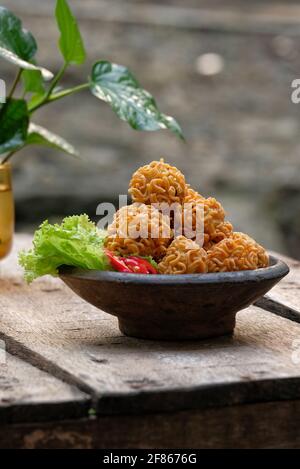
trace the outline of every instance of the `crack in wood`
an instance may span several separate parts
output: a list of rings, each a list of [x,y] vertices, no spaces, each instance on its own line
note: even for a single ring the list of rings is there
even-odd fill
[[[262,297],[254,303],[256,307],[257,306],[267,311],[280,316],[288,319],[295,322],[300,323],[300,312],[279,302],[265,296],[263,297]]]
[[[6,347],[6,351],[12,355],[21,359],[33,366],[72,386],[73,386],[87,394],[93,398],[95,394],[93,388],[82,380],[62,368],[39,353],[25,346],[24,344],[0,331],[0,338],[5,341]]]

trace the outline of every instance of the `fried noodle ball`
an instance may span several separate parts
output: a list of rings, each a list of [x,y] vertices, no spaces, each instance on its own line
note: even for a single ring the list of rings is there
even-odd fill
[[[168,248],[165,256],[159,264],[158,269],[160,274],[182,274],[203,273],[207,272],[207,252],[192,240],[183,236],[179,236],[174,239]]]
[[[146,204],[161,203],[165,202],[169,204],[174,203],[182,203],[186,194],[186,188],[185,177],[177,168],[166,163],[162,159],[159,161],[154,161],[149,164],[139,168],[133,175],[129,186],[129,190],[133,201]]]
[[[224,239],[229,237],[232,235],[233,231],[233,227],[231,223],[227,221],[225,221],[216,227],[216,229],[213,235],[209,237],[208,235],[203,235],[208,237],[204,243],[203,248],[207,251],[213,247],[214,245],[218,243]]]
[[[269,266],[269,259],[268,255],[262,246],[259,245],[256,241],[246,234],[238,232],[234,232],[229,238],[225,238],[221,241],[213,246],[208,252],[208,272],[223,272],[228,271],[251,270]]]
[[[118,210],[114,217],[113,221],[108,227],[108,236],[105,244],[108,249],[121,255],[152,256],[155,260],[159,260],[164,256],[169,245],[173,237],[173,233],[170,227],[170,221],[168,217],[149,205],[135,203],[129,206],[125,206]]]
[[[204,223],[204,248],[207,249],[211,248],[214,244],[231,235],[233,228],[230,222],[224,222],[225,216],[225,211],[221,204],[214,197],[205,198],[194,190],[189,187],[187,189],[187,194],[184,200],[184,204],[192,204],[192,209],[191,214],[192,220],[187,220],[191,225],[194,232],[197,228],[196,223],[197,225],[196,215],[197,205],[203,207]]]

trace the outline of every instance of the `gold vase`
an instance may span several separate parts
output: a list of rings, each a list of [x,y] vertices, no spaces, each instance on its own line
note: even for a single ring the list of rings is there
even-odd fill
[[[7,164],[0,164],[0,259],[6,256],[10,251],[12,244],[14,229],[14,202],[11,179],[11,168],[10,164],[6,163]]]

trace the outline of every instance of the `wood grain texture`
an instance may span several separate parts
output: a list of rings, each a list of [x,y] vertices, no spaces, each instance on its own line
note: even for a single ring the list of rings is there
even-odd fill
[[[67,419],[87,416],[89,407],[89,397],[78,390],[21,360],[7,353],[1,343],[0,384],[0,423],[11,423],[23,421],[41,421]]]
[[[219,448],[300,448],[300,401],[252,404],[220,408],[149,415],[102,417],[95,419],[80,419],[76,421],[54,422],[35,425],[12,425],[3,427],[0,440],[0,448],[25,448],[29,449],[42,448],[135,448],[152,448],[156,449],[165,448],[206,448],[210,449]]]
[[[109,2],[109,0],[87,0],[83,3],[78,0],[73,1],[73,6],[77,14],[82,18],[88,20],[145,25],[151,25],[198,30],[219,31],[232,33],[273,34],[282,31],[286,33],[286,27],[289,27],[289,34],[299,34],[298,28],[299,6],[295,4],[287,4],[279,9],[276,5],[263,4],[259,2],[253,2],[246,6],[232,2],[224,2],[214,7],[207,1],[198,2],[197,8],[187,8],[183,3],[179,6],[154,2],[126,2],[126,8],[122,8],[122,2]],[[28,8],[31,15],[36,16],[52,17],[52,2],[43,2],[37,13],[35,0],[10,0],[9,5],[13,11],[24,14]]]
[[[289,265],[290,269],[290,273],[284,279],[262,298],[257,301],[256,305],[266,309],[279,315],[300,323],[300,262],[283,255],[276,255]]]
[[[237,315],[237,324],[234,335],[213,340],[173,343],[144,341],[121,336],[114,319],[81,300],[57,279],[41,279],[29,286],[22,282],[20,271],[16,272],[14,253],[2,266],[2,280],[0,284],[0,296],[1,334],[11,352],[21,357],[91,394],[93,398],[93,405],[99,414],[131,414],[145,412],[167,412],[188,409],[195,409],[263,401],[294,399],[300,398],[300,367],[292,361],[295,340],[300,336],[300,325],[255,307],[248,308]],[[28,244],[28,237],[17,238],[16,249],[23,244]]]

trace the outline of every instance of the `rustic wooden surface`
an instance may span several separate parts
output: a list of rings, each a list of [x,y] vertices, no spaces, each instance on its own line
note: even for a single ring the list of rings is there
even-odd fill
[[[198,0],[188,5],[182,2],[172,2],[161,4],[149,1],[133,2],[127,2],[126,8],[121,8],[123,2],[114,2],[114,4],[108,0],[93,0],[83,3],[78,0],[73,0],[73,6],[80,17],[86,19],[97,22],[104,20],[108,22],[135,24],[149,24],[159,26],[213,31],[233,33],[238,32],[246,32],[266,35],[280,32],[286,32],[287,26],[290,34],[299,35],[299,19],[300,9],[299,5],[287,3],[283,6],[265,4],[258,0],[251,2],[246,8],[242,2],[227,1],[221,0],[213,8],[209,0]],[[24,10],[29,9],[31,16],[52,16],[53,2],[42,2],[37,12],[36,0],[10,0],[9,5],[12,10],[24,14]]]
[[[185,411],[170,413],[150,414],[129,416],[117,416],[110,418],[106,416],[96,419],[89,420],[85,419],[43,423],[39,424],[26,424],[6,425],[1,428],[1,447],[12,448],[20,447],[32,449],[39,448],[132,448],[244,448],[300,448],[300,435],[299,431],[300,419],[299,401],[286,401],[254,404],[208,409],[193,412]]]
[[[86,416],[90,403],[90,398],[75,387],[69,385],[61,381],[18,358],[7,353],[4,356],[2,352],[0,367],[0,424],[22,420],[23,419],[30,421],[53,420],[65,419],[76,416],[81,417]]]
[[[289,275],[285,278],[263,298],[259,300],[256,304],[273,312],[298,322],[300,322],[300,262],[281,255],[281,258],[289,265],[291,270]]]
[[[16,252],[22,247],[29,247],[30,237],[18,235],[12,255],[0,264],[0,338],[4,341],[8,354],[7,363],[0,365],[0,419],[6,425],[0,433],[0,446],[42,447],[61,446],[92,447],[96,446],[133,447],[209,447],[236,446],[243,447],[300,446],[300,439],[295,434],[300,418],[300,346],[300,324],[279,315],[287,316],[285,302],[296,312],[300,311],[299,303],[297,299],[299,263],[288,259],[292,273],[269,293],[273,305],[277,304],[277,310],[267,311],[270,303],[261,299],[262,307],[252,306],[238,313],[235,335],[214,340],[174,343],[144,341],[121,336],[116,320],[81,300],[58,279],[43,278],[29,286],[24,284],[21,271],[16,265]],[[14,389],[14,378],[18,381],[19,390]],[[251,420],[251,436],[246,428]],[[124,428],[129,425],[130,430],[124,433]]]

